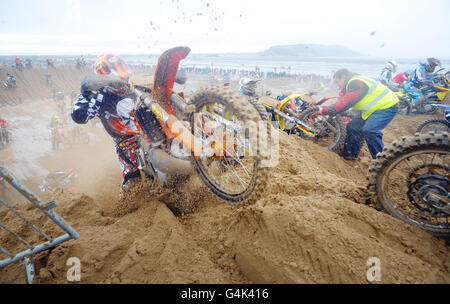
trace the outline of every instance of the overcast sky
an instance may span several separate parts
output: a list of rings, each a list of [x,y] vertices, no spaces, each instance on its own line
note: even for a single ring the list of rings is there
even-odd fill
[[[450,8],[449,0],[293,0],[257,0],[85,0],[0,0],[0,54],[44,54],[57,53],[96,54],[104,52],[158,54],[170,47],[181,45],[189,46],[193,53],[222,52],[258,52],[275,45],[310,43],[329,45],[341,45],[362,53],[379,57],[394,57],[398,58],[427,57],[450,58],[450,19],[448,15]]]

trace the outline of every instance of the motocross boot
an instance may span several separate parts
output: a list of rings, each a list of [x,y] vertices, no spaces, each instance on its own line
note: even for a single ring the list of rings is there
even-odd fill
[[[136,170],[126,174],[123,181],[121,185],[120,192],[120,197],[123,197],[127,191],[129,191],[132,186],[140,182],[141,180],[140,170]]]

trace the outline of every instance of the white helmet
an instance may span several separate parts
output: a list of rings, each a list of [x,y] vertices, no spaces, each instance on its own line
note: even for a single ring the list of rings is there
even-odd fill
[[[389,60],[386,64],[386,68],[393,72],[395,72],[397,67],[398,67],[399,64],[395,61],[393,60]]]
[[[242,93],[249,96],[253,96],[256,95],[257,80],[254,80],[250,78],[241,78],[239,81],[240,89]]]

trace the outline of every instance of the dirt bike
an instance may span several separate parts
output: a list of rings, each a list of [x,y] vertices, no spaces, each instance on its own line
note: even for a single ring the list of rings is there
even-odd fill
[[[16,80],[14,76],[10,74],[9,74],[5,80],[2,83],[3,88],[6,90],[14,88],[18,87],[17,86]]]
[[[417,132],[420,133],[425,134],[431,131],[438,132],[445,132],[450,133],[450,106],[446,105],[436,104],[431,104],[431,106],[444,109],[444,118],[442,119],[433,119],[425,121],[425,122],[418,127]]]
[[[437,112],[437,107],[432,106],[432,104],[442,104],[449,92],[450,88],[447,75],[448,73],[444,75],[439,73],[442,69],[433,74],[428,75],[424,86],[421,87],[420,90],[424,96],[423,102],[414,102],[413,98],[405,91],[400,92],[396,92],[396,93],[400,100],[400,113],[408,115],[412,113],[423,114],[433,114]]]
[[[139,100],[131,112],[135,120],[137,130],[128,129],[127,134],[137,139],[137,162],[142,176],[151,178],[167,185],[189,176],[195,171],[207,187],[220,198],[230,203],[251,202],[258,200],[266,187],[269,171],[262,163],[265,159],[263,148],[255,143],[264,138],[270,139],[270,127],[266,113],[262,116],[242,97],[224,85],[213,85],[196,91],[188,101],[172,90],[177,77],[179,62],[187,56],[191,50],[187,47],[176,47],[166,51],[159,57],[152,88],[130,85]],[[122,86],[128,84],[120,79],[109,77],[92,74],[92,80],[84,82],[89,91],[94,91],[106,85]],[[262,129],[254,134],[250,129],[258,124]],[[135,149],[123,142],[122,148]],[[185,84],[178,80],[178,84]]]
[[[327,101],[337,97],[333,96],[327,96],[315,103],[299,114],[299,120],[312,128],[312,131],[314,135],[312,138],[315,143],[327,148],[328,150],[336,153],[339,155],[343,155],[346,136],[347,133],[346,126],[351,119],[347,114],[343,114],[332,116],[317,115],[318,111],[317,106],[321,105]]]
[[[262,104],[267,112],[273,128],[283,131],[289,134],[298,134],[303,132],[309,136],[314,136],[314,134],[310,127],[299,120],[297,116],[299,113],[308,107],[308,103],[304,101],[311,97],[307,94],[292,94],[281,100],[275,99],[267,95],[261,97],[253,96],[247,96],[249,100],[252,104],[258,102]]]
[[[8,126],[9,125],[8,121],[1,119],[0,120],[0,149],[2,149],[7,145],[8,145],[11,139],[10,136]]]
[[[72,142],[70,138],[69,137],[69,133],[65,127],[63,126],[57,126],[55,127],[50,127],[51,133],[51,139],[52,147],[55,151],[56,150],[60,149],[61,147],[64,149],[68,149],[72,146]]]
[[[403,115],[410,115],[412,111],[413,103],[413,99],[406,91],[402,89],[402,90],[397,89],[396,91],[394,88],[394,93],[396,94],[399,99],[399,101],[398,105],[399,109],[398,114]]]
[[[384,148],[382,152],[378,154],[369,169],[369,182],[368,189],[371,202],[376,204],[377,208],[386,212],[408,223],[419,227],[438,237],[450,237],[449,217],[450,213],[450,164],[449,160],[450,154],[450,148],[449,133],[444,132],[438,133],[431,132],[427,134],[417,134],[413,136],[405,137]]]
[[[58,188],[64,189],[71,193],[75,193],[78,192],[76,188],[73,185],[75,181],[78,176],[75,170],[72,168],[66,171],[59,171],[53,172],[47,175],[43,182],[39,187],[40,191],[44,193],[54,190]]]
[[[449,90],[450,89],[435,85],[433,86],[427,86],[420,89],[425,97],[423,102],[414,102],[414,99],[405,91],[399,91],[395,92],[400,101],[399,104],[399,114],[405,115],[409,115],[413,113],[418,114],[432,114],[436,112],[437,108],[430,105],[440,103],[446,98]]]
[[[335,98],[335,96],[329,96],[322,99],[317,102],[311,97],[316,93],[314,92],[299,94],[292,94],[284,98],[280,101],[277,99],[261,97],[260,100],[265,107],[269,114],[269,120],[272,121],[273,127],[278,128],[290,134],[297,134],[305,139],[312,138],[315,143],[325,147],[329,150],[337,153],[342,156],[346,134],[346,124],[350,119],[349,117],[340,115],[334,117],[328,116],[318,116],[316,106],[320,105],[331,99]]]

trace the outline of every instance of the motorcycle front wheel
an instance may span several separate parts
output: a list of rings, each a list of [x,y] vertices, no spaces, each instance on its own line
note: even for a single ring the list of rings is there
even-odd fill
[[[237,94],[225,86],[213,85],[197,91],[190,99],[189,103],[195,108],[190,114],[190,128],[197,138],[201,138],[202,144],[206,154],[198,157],[192,152],[193,165],[203,182],[212,192],[225,201],[233,203],[251,203],[257,201],[262,195],[266,187],[269,176],[269,168],[263,165],[263,161],[268,157],[264,155],[268,148],[264,150],[260,143],[270,141],[270,126],[267,114],[259,103],[249,103],[244,97]],[[211,147],[216,151],[211,155]]]
[[[383,150],[372,163],[369,169],[369,182],[368,189],[371,199],[379,208],[409,224],[419,227],[436,236],[443,237],[450,237],[450,207],[449,200],[450,176],[449,169],[450,145],[448,133],[437,133],[431,132],[427,134],[417,134],[413,136],[405,137],[384,148]]]

